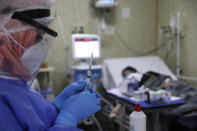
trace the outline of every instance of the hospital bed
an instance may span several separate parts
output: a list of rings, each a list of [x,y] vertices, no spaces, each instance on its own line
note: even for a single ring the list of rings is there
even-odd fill
[[[173,80],[177,80],[176,76],[175,76],[164,62],[164,61],[157,56],[145,56],[143,57],[124,58],[107,59],[104,61],[103,66],[103,73],[102,82],[104,86],[104,88],[108,90],[114,88],[118,88],[121,81],[122,81],[122,77],[121,73],[124,68],[128,66],[131,66],[135,68],[141,73],[145,73],[149,71],[153,71],[158,73],[170,76]]]
[[[122,58],[106,59],[103,64],[103,73],[102,82],[108,96],[109,96],[110,102],[114,103],[118,103],[122,104],[122,107],[119,113],[120,114],[115,121],[116,122],[120,125],[120,129],[118,129],[122,131],[125,130],[129,130],[129,113],[131,112],[135,102],[133,102],[127,99],[122,98],[120,93],[118,89],[120,84],[122,80],[122,76],[121,73],[124,68],[128,66],[131,66],[137,69],[142,74],[147,72],[150,71],[156,72],[161,74],[166,75],[171,77],[173,81],[178,81],[177,77],[175,76],[162,59],[157,56],[143,56],[145,57],[140,57]],[[159,122],[159,113],[171,109],[177,108],[177,105],[179,105],[183,104],[183,101],[178,101],[177,103],[167,104],[164,106],[154,106],[157,108],[147,107],[149,108],[144,108],[144,111],[147,113],[148,117],[152,117],[152,122],[148,121],[148,125],[147,129],[153,131],[159,131],[161,127],[160,123]],[[103,112],[104,114],[109,116],[110,110],[109,111],[107,107],[103,107]]]

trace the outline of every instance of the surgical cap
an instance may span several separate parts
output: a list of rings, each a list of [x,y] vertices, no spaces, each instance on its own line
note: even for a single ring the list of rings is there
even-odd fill
[[[1,0],[0,3],[0,26],[4,26],[10,19],[12,17],[13,13],[17,11],[21,11],[35,9],[50,9],[50,8],[55,2],[55,0]]]

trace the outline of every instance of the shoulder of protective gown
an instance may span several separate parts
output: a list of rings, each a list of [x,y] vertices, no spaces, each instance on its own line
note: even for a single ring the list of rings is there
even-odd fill
[[[45,98],[36,93],[29,90],[28,86],[25,81],[19,80],[11,80],[1,79],[0,77],[0,101],[2,108],[6,108],[7,111],[3,110],[0,110],[1,113],[8,113],[11,118],[11,116],[18,121],[16,125],[19,125],[26,129],[34,129],[32,130],[44,129],[51,126],[53,123],[56,117],[56,111],[52,104],[48,102]]]

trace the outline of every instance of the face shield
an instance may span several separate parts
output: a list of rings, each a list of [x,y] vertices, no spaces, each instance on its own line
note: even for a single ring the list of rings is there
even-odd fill
[[[0,71],[11,76],[22,78],[30,83],[35,77],[42,63],[46,57],[49,50],[52,45],[57,34],[56,32],[49,28],[48,27],[49,23],[53,21],[53,17],[50,17],[50,13],[48,9],[35,9],[31,10],[19,11],[14,12],[10,20],[3,26],[1,26],[0,31]]]

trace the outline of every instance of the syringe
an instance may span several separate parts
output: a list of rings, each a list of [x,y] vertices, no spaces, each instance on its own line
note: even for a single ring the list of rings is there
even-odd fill
[[[88,89],[91,79],[91,71],[93,58],[93,53],[91,53],[91,57],[89,63],[89,68],[87,72],[86,83],[86,88],[84,89]]]

